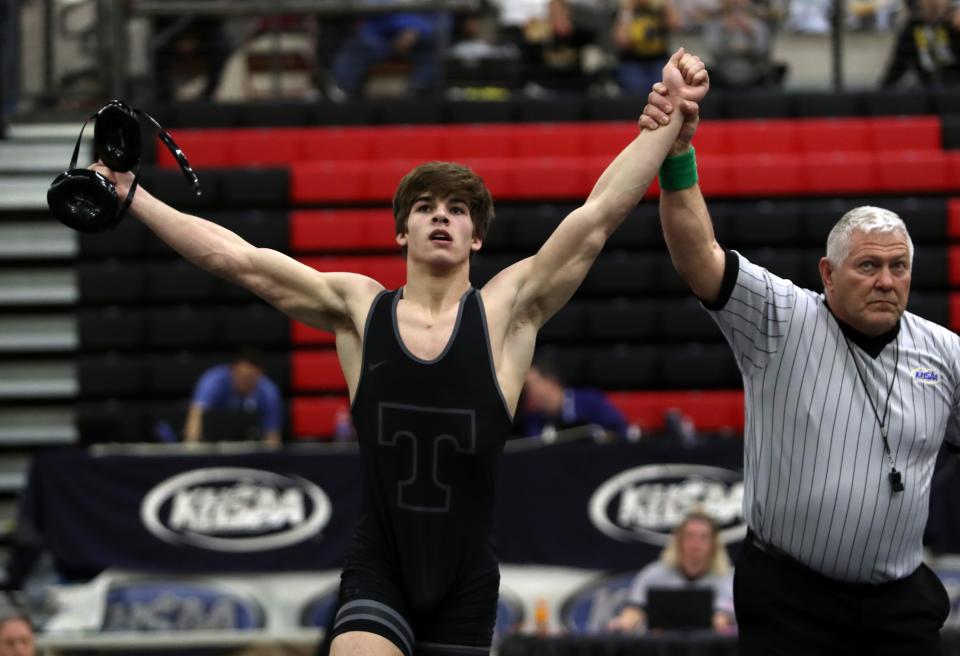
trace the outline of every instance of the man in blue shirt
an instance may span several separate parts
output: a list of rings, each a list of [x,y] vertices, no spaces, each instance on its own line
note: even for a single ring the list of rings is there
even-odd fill
[[[184,430],[184,441],[195,442],[204,439],[203,416],[207,410],[221,410],[259,414],[264,442],[273,446],[280,446],[283,415],[282,399],[278,387],[265,375],[257,357],[250,354],[242,354],[230,364],[215,365],[202,374],[197,383],[192,398]]]
[[[432,92],[437,81],[437,41],[449,32],[450,16],[446,14],[395,12],[373,16],[365,20],[358,26],[356,34],[338,51],[332,63],[331,75],[336,87],[327,90],[335,101],[344,95],[353,96],[360,94],[368,73],[373,66],[386,59],[396,56],[408,59],[412,66],[407,89],[413,95]]]
[[[626,434],[627,421],[619,410],[611,404],[600,390],[588,388],[566,388],[556,370],[548,361],[539,361],[533,365],[527,375],[524,392],[526,396],[524,434],[531,437],[570,428],[593,425],[600,427],[607,432],[623,438]]]

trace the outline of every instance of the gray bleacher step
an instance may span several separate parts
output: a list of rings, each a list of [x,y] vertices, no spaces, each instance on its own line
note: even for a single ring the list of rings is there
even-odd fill
[[[69,144],[71,149],[66,155],[68,160],[76,139],[79,134],[82,124],[82,120],[74,122],[40,123],[25,123],[13,122],[7,126],[7,139],[12,140],[55,141]],[[85,142],[92,141],[93,131],[89,125],[84,132],[83,138]]]
[[[51,177],[67,169],[74,144],[58,141],[18,140],[20,141],[0,141],[0,174],[9,172],[18,173],[39,173]],[[84,150],[80,154],[89,159],[88,153]]]
[[[79,252],[78,233],[67,228],[50,217],[48,220],[36,221],[13,221],[0,223],[0,259],[31,259],[76,258]]]
[[[76,303],[79,299],[79,287],[76,271],[70,268],[45,268],[43,269],[16,269],[0,270],[0,306],[35,305],[62,305]]]
[[[4,360],[0,365],[0,399],[20,399],[65,398],[75,397],[79,391],[79,380],[76,362],[70,361],[14,361]]]
[[[0,352],[52,352],[75,351],[79,346],[79,330],[76,315],[20,315],[14,316],[0,317]]]
[[[46,192],[53,178],[48,174],[33,174],[21,175],[12,175],[0,176],[0,210],[38,210],[47,208],[46,199]]]
[[[26,472],[11,472],[7,473],[0,473],[0,493],[20,492],[25,486],[27,477]]]
[[[76,425],[76,410],[70,406],[59,406],[55,407],[41,406],[27,407],[20,406],[16,407],[0,407],[0,446],[28,447],[75,443],[79,437]]]

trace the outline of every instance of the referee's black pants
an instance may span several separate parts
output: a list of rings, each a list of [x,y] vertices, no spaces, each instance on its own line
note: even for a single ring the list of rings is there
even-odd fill
[[[822,656],[845,655],[933,656],[940,653],[940,630],[949,612],[949,599],[939,578],[924,564],[904,579],[876,585],[848,583],[832,580],[809,569],[793,559],[756,542],[751,533],[743,544],[734,575],[734,599],[741,656]]]

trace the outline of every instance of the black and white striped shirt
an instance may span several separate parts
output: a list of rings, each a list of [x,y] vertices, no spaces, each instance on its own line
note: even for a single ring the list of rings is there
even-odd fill
[[[809,567],[837,580],[876,583],[905,577],[920,565],[933,468],[942,439],[960,445],[960,338],[951,331],[906,311],[897,334],[874,358],[856,342],[847,338],[820,294],[801,288],[729,251],[724,287],[716,306],[707,307],[731,345],[743,377],[745,392],[745,517],[758,538],[786,552]],[[902,474],[905,490],[895,494],[888,479],[890,464],[885,454],[879,426],[865,388],[881,415],[890,387],[888,437],[895,465]],[[865,381],[859,379],[853,358],[857,359]]]

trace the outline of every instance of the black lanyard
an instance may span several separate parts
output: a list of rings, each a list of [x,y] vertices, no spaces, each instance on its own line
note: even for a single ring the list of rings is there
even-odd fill
[[[896,379],[900,353],[899,340],[895,337],[895,359],[894,370],[885,399],[883,416],[881,416],[876,405],[873,400],[856,356],[845,333],[841,330],[850,355],[854,362],[857,373],[880,429],[884,450],[891,467],[888,477],[894,493],[903,492],[904,486],[902,474],[896,468],[889,444],[887,433],[887,421],[893,385]]]

